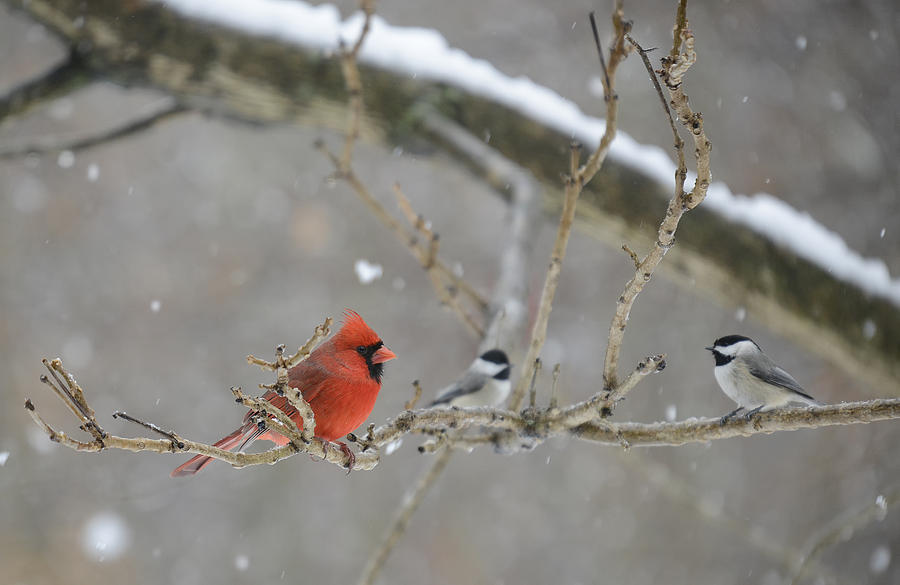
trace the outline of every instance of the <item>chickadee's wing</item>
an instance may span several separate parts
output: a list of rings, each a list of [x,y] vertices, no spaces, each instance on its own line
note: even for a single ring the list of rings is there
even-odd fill
[[[789,373],[769,360],[769,364],[764,364],[760,367],[758,366],[750,368],[750,373],[757,378],[769,384],[781,387],[796,393],[810,400],[814,400]]]
[[[432,402],[432,406],[440,404],[445,404],[450,402],[460,396],[471,394],[480,390],[484,387],[487,377],[483,374],[468,371],[457,381],[439,392],[437,398]]]

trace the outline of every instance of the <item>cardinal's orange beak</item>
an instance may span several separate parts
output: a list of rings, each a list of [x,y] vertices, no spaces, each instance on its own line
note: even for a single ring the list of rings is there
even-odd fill
[[[373,355],[371,360],[373,364],[383,363],[396,358],[397,356],[391,350],[384,346],[381,346]]]

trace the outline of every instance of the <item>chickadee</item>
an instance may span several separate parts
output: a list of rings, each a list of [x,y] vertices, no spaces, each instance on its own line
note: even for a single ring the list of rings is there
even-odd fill
[[[721,418],[722,425],[742,410],[747,409],[746,419],[761,411],[766,411],[793,403],[801,403],[814,406],[821,405],[808,394],[791,375],[772,361],[755,342],[746,337],[738,335],[730,335],[717,339],[713,346],[704,348],[711,351],[715,360],[714,375],[722,391],[740,406]]]
[[[500,404],[508,397],[511,387],[509,376],[511,367],[505,352],[499,349],[491,349],[475,359],[459,379],[439,392],[437,397],[430,406],[446,405],[462,407],[477,406],[496,406]]]

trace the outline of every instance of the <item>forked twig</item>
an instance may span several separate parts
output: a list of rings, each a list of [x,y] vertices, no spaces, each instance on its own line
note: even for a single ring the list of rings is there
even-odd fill
[[[666,102],[662,101],[673,130],[679,165],[676,175],[676,188],[658,229],[657,239],[648,254],[635,263],[635,271],[618,300],[615,313],[609,328],[608,343],[604,360],[603,385],[611,394],[621,398],[625,393],[617,389],[619,382],[617,373],[619,356],[629,315],[638,296],[650,280],[656,268],[676,241],[674,236],[683,215],[701,203],[705,197],[710,181],[709,156],[711,145],[703,130],[702,117],[691,110],[682,88],[683,77],[696,59],[693,36],[686,28],[686,19],[676,33],[682,40],[681,51],[676,58],[663,57],[663,69],[659,71],[669,91],[671,102],[683,124],[689,128],[694,139],[698,178],[691,193],[685,193],[684,184],[687,174],[684,164],[684,143],[678,135]],[[628,39],[638,49],[647,66],[646,53],[634,40]],[[650,73],[655,87],[659,87],[651,68]],[[632,255],[632,261],[637,260],[637,255]],[[615,405],[613,400],[608,407]]]
[[[571,150],[570,175],[566,178],[562,213],[534,324],[527,353],[524,362],[526,368],[515,387],[509,402],[510,409],[516,410],[520,407],[536,360],[539,356],[545,342],[549,319],[574,218],[578,198],[585,184],[594,177],[605,159],[617,130],[618,101],[615,97],[615,76],[619,65],[627,56],[627,50],[623,40],[630,29],[630,24],[624,20],[624,14],[621,0],[617,0],[612,16],[615,38],[605,70],[609,80],[604,82],[604,95],[606,99],[606,128],[598,146],[582,167],[578,167],[580,146],[573,144]]]

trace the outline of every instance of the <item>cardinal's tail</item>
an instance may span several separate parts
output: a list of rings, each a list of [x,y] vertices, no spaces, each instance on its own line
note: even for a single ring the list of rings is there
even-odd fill
[[[225,437],[216,442],[213,446],[229,451],[233,450],[237,446],[240,450],[254,441],[259,435],[256,424],[250,424],[246,424]],[[212,462],[214,458],[202,455],[198,455],[173,470],[169,476],[176,477],[190,476],[195,474]]]

